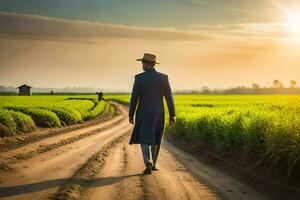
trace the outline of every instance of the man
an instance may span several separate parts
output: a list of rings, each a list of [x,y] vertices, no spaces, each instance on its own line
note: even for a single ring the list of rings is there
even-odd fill
[[[135,124],[132,133],[129,144],[140,144],[141,146],[143,157],[146,168],[143,172],[145,174],[151,174],[152,170],[158,170],[156,167],[156,163],[162,140],[164,129],[164,110],[163,97],[165,97],[169,113],[169,122],[171,126],[175,121],[175,111],[174,102],[171,89],[167,75],[156,71],[154,67],[156,63],[156,55],[145,53],[143,58],[136,60],[142,62],[144,72],[136,75],[132,91],[129,110],[129,123]],[[136,110],[135,123],[134,122],[134,116]]]
[[[98,96],[98,100],[99,102],[102,101],[103,97],[103,92],[96,92],[96,93]]]

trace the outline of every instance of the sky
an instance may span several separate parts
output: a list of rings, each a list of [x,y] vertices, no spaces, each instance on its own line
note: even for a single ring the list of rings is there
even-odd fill
[[[131,91],[135,74],[142,72],[141,63],[135,61],[142,56],[145,52],[154,53],[161,64],[156,66],[157,70],[169,75],[170,82],[173,90],[195,90],[203,87],[218,88],[227,88],[239,86],[251,86],[253,82],[268,87],[274,79],[280,79],[287,87],[290,80],[298,80],[300,73],[300,1],[294,0],[138,0],[0,0],[0,85],[11,86],[15,87],[24,83],[37,87],[89,87],[100,88],[106,91]]]

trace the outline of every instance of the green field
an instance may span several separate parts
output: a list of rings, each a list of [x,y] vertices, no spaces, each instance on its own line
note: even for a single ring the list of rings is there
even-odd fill
[[[207,148],[217,153],[245,163],[250,160],[254,165],[265,164],[269,165],[274,169],[283,172],[288,176],[293,176],[295,172],[300,171],[300,96],[296,95],[174,95],[176,109],[177,121],[174,126],[166,126],[166,130],[169,135],[182,139],[191,143],[196,148]],[[108,107],[104,101],[100,102],[96,101],[96,96],[32,96],[28,97],[10,96],[0,96],[0,130],[1,136],[8,136],[23,132],[29,132],[33,130],[37,127],[56,127],[78,123],[97,117]],[[129,95],[111,95],[104,98],[109,99],[116,99],[124,103],[128,104],[130,97]],[[168,115],[166,109],[166,119]]]
[[[97,117],[108,107],[104,101],[98,102],[95,96],[0,96],[0,136],[10,136],[20,132],[29,132],[33,130],[37,127],[59,127],[65,125],[69,125],[82,122]]]
[[[174,126],[167,126],[167,133],[190,142],[197,148],[208,148],[218,153],[242,162],[251,160],[254,166],[264,163],[279,171],[283,171],[288,176],[293,176],[294,172],[299,172],[300,168],[300,95],[175,95],[174,97],[176,108],[177,121]],[[128,104],[130,96],[122,96],[118,95],[110,98],[115,98]]]

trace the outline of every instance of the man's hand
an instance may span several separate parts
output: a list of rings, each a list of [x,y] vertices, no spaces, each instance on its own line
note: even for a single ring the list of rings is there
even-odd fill
[[[133,117],[129,117],[129,122],[132,124],[134,124],[134,120]]]
[[[175,123],[176,121],[176,117],[174,116],[170,117],[169,118],[169,124],[171,125]]]

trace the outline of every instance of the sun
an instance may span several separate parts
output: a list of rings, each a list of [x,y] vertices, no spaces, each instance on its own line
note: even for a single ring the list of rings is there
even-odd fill
[[[300,34],[300,14],[298,15],[290,15],[288,18],[287,27],[291,32],[298,33]]]

